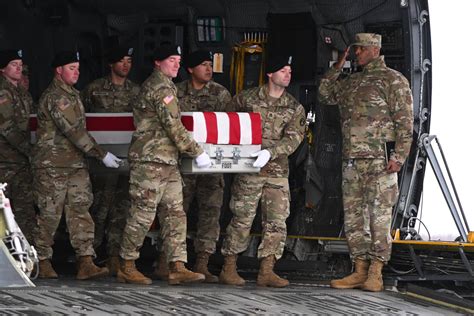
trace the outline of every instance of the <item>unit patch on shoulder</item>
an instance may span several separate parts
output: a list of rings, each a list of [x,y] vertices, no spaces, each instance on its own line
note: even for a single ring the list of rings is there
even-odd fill
[[[173,102],[174,97],[175,96],[170,95],[166,96],[163,100],[163,101],[167,106],[172,100]]]

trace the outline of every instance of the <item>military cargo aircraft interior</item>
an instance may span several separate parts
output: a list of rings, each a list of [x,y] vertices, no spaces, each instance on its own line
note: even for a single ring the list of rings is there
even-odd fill
[[[441,146],[438,139],[430,134],[432,67],[429,7],[427,0],[159,0],[0,0],[0,50],[20,49],[33,106],[30,123],[32,142],[39,140],[41,113],[36,113],[41,96],[48,87],[55,74],[51,64],[57,52],[76,51],[81,73],[73,88],[83,92],[90,83],[109,74],[112,66],[109,57],[115,47],[126,47],[131,63],[127,79],[139,86],[153,74],[157,49],[169,45],[178,48],[183,57],[181,67],[172,81],[177,84],[192,77],[186,57],[197,50],[211,51],[212,80],[226,88],[232,97],[248,89],[264,85],[268,79],[266,69],[274,55],[290,56],[291,82],[286,89],[304,108],[304,138],[289,158],[289,215],[286,220],[286,237],[282,257],[275,265],[275,271],[290,281],[290,287],[277,291],[283,301],[293,301],[295,292],[300,304],[281,305],[268,288],[261,292],[251,282],[246,291],[213,283],[200,289],[200,284],[182,286],[177,290],[166,289],[165,283],[153,281],[160,289],[117,283],[113,277],[82,283],[74,279],[76,260],[69,238],[71,231],[64,216],[56,233],[52,262],[59,275],[59,280],[34,279],[38,272],[37,255],[12,219],[7,188],[1,190],[0,237],[0,297],[0,309],[12,315],[31,312],[31,301],[41,306],[38,314],[59,312],[74,314],[143,313],[192,314],[196,313],[265,314],[295,313],[310,314],[373,313],[379,315],[384,307],[387,313],[444,314],[474,311],[472,292],[474,276],[474,234],[470,229],[443,154],[436,151]],[[397,175],[399,195],[392,210],[390,233],[393,240],[391,260],[383,267],[383,280],[386,288],[394,292],[378,297],[356,290],[344,291],[339,306],[336,292],[329,292],[329,280],[351,273],[352,267],[344,226],[343,189],[343,128],[338,104],[326,104],[318,97],[320,84],[328,71],[354,42],[357,33],[377,33],[382,37],[381,52],[387,66],[399,72],[408,80],[413,99],[413,139],[409,155]],[[116,169],[107,168],[95,158],[87,157],[95,203],[105,195],[93,187],[105,176],[114,181],[118,195],[128,196],[130,165],[127,154],[138,120],[130,110],[112,114],[86,112],[87,126],[93,140],[121,161]],[[421,220],[423,184],[426,168],[433,168],[460,236],[454,241],[423,240],[420,234],[424,224]],[[223,179],[217,250],[209,259],[209,271],[218,275],[225,260],[221,250],[233,215],[229,205],[232,194],[231,186],[239,170],[230,162],[222,167]],[[252,281],[258,273],[259,244],[262,239],[261,203],[251,230],[249,247],[238,258],[239,274]],[[157,254],[163,251],[158,219],[154,219],[136,264],[147,275],[151,274]],[[196,211],[187,213],[187,241],[189,266],[199,259],[194,250],[199,222]],[[352,46],[342,67],[340,78],[346,78],[362,70],[356,61],[356,49]],[[107,260],[106,237],[94,244],[97,266],[104,266]],[[26,292],[24,302],[16,290],[35,287],[46,292]],[[243,159],[245,149],[229,153],[235,159]],[[399,297],[398,293],[410,293],[413,303]],[[199,208],[198,200],[192,200],[189,209]],[[320,306],[310,301],[319,299],[327,303]],[[267,298],[268,304],[259,302],[259,294]],[[460,295],[445,294],[454,289]],[[76,294],[70,296],[63,286]],[[107,216],[101,220],[114,222]]]

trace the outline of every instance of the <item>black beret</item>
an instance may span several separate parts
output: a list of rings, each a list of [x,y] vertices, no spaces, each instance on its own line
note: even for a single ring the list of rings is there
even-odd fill
[[[292,60],[292,56],[282,55],[275,55],[269,57],[266,67],[266,73],[273,73],[278,71],[284,67],[287,66],[291,66]]]
[[[79,62],[79,53],[76,51],[63,51],[56,53],[56,54],[51,65],[54,68],[61,66],[66,65],[70,63]]]
[[[111,50],[108,55],[107,59],[109,63],[114,63],[118,62],[124,58],[125,57],[132,57],[134,49],[133,47],[125,46],[120,46],[122,47],[117,47]]]
[[[21,49],[11,49],[7,50],[4,50],[0,51],[0,68],[5,68],[8,64],[9,62],[13,60],[20,59],[20,61],[23,57],[22,58],[23,53]]]
[[[154,60],[160,60],[160,61],[164,60],[170,56],[175,55],[180,55],[181,57],[181,48],[180,46],[170,45],[162,45],[155,50],[154,55]]]
[[[186,67],[193,68],[201,64],[202,62],[207,61],[213,61],[212,54],[212,52],[205,50],[197,50],[188,55],[185,63]]]

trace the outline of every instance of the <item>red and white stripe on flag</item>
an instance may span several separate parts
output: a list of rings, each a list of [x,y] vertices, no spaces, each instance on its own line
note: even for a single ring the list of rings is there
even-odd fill
[[[233,112],[181,112],[181,120],[186,129],[192,134],[194,140],[201,143],[241,145],[260,145],[262,141],[262,130],[260,113],[251,112],[247,113]]]
[[[86,113],[86,128],[94,139],[100,144],[129,144],[131,141],[132,135],[135,130],[134,122],[132,113]],[[32,138],[36,139],[37,120],[36,115],[31,115],[30,120],[30,129],[32,133]]]

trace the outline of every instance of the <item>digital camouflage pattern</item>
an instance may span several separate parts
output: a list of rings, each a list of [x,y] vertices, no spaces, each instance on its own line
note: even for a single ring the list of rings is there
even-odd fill
[[[398,195],[397,173],[387,173],[385,159],[357,159],[350,166],[347,160],[343,160],[343,198],[345,211],[344,216],[345,232],[352,259],[370,260],[375,259],[385,262],[390,260],[392,239],[390,233],[390,227],[392,215],[392,208]],[[369,204],[374,207],[368,207]]]
[[[120,246],[122,239],[122,235],[125,228],[131,204],[129,196],[129,176],[119,175],[114,197],[113,198],[112,207],[109,209],[107,218],[103,221],[106,225],[105,230],[107,237],[107,253],[110,257],[115,256],[119,256]]]
[[[289,188],[288,179],[284,177],[272,177],[258,176],[247,174],[237,174],[233,182],[231,190],[231,200],[229,206],[233,214],[231,221],[227,227],[226,232],[226,237],[222,246],[221,253],[225,256],[239,254],[247,249],[250,241],[250,231],[257,211],[257,207],[260,200],[262,219],[262,239],[259,245],[257,255],[259,259],[272,255],[277,259],[282,256],[287,233],[286,226],[286,220],[289,215]]]
[[[219,218],[223,201],[224,187],[224,178],[222,174],[213,174],[209,175],[182,175],[184,183],[183,190],[183,196],[184,210],[187,213],[195,197],[196,198],[198,209],[198,219],[196,236],[194,240],[194,248],[196,253],[205,252],[211,254],[215,252],[220,232]],[[221,112],[226,110],[227,106],[231,100],[231,96],[227,89],[221,85],[212,81],[207,82],[205,86],[199,90],[193,88],[190,80],[186,80],[177,84],[179,111],[188,112],[198,111],[202,112],[206,111]]]
[[[385,142],[395,141],[395,153],[391,158],[403,164],[409,153],[412,141],[413,125],[413,102],[409,83],[403,75],[385,65],[383,55],[379,57],[363,67],[362,71],[353,74],[344,79],[338,79],[342,71],[331,68],[322,79],[319,89],[319,100],[326,104],[336,104],[340,107],[343,142],[343,158],[385,158]]]
[[[36,168],[86,168],[87,165],[84,154],[101,160],[105,157],[106,153],[96,142],[87,131],[84,110],[78,91],[74,88],[69,86],[57,79],[53,79],[52,83],[48,87],[41,96],[39,104],[38,114],[37,142],[34,149],[33,160],[33,166]]]
[[[54,243],[54,235],[60,222],[62,213],[64,213],[69,234],[71,244],[75,251],[77,257],[86,256],[96,256],[93,248],[94,232],[94,224],[88,208],[92,205],[92,193],[88,170],[81,168],[45,168],[41,169],[35,169],[34,184],[34,197],[40,212],[37,217],[38,223],[38,233],[35,237],[35,244],[37,251],[39,260],[51,259],[53,254],[52,246]]]
[[[345,228],[352,259],[376,259],[386,262],[390,259],[391,247],[390,227],[392,208],[398,195],[397,175],[386,173],[385,142],[395,141],[395,153],[389,158],[403,164],[409,153],[412,141],[413,119],[413,104],[411,92],[407,79],[397,71],[388,68],[385,64],[383,56],[380,56],[363,67],[362,71],[338,80],[341,72],[333,68],[329,70],[321,81],[319,96],[321,103],[336,104],[340,107],[343,144],[343,194],[345,221]]]
[[[139,92],[140,88],[139,86],[128,79],[126,79],[123,85],[116,85],[112,83],[110,75],[105,77],[100,78],[87,85],[81,92],[81,98],[86,112],[97,113],[109,113],[132,112],[132,104]]]
[[[107,173],[96,173],[91,175],[91,179],[94,198],[92,206],[90,210],[95,226],[94,248],[97,249],[101,246],[105,238],[106,241],[106,248],[108,256],[119,256],[120,245],[122,238],[122,233],[126,223],[130,207],[129,190],[129,174],[120,174],[110,171]]]
[[[6,196],[10,199],[15,218],[20,228],[29,242],[33,244],[33,238],[36,225],[35,214],[31,185],[31,173],[29,161],[31,147],[30,141],[29,117],[33,101],[31,96],[25,89],[20,86],[16,87],[3,76],[0,74],[0,182],[8,184],[6,194]]]
[[[159,69],[155,69],[148,79],[143,83],[138,97],[133,109],[136,130],[133,135],[129,152],[130,172],[130,192],[131,206],[120,250],[120,256],[127,260],[137,259],[139,255],[139,250],[156,214],[158,206],[158,216],[160,220],[160,232],[164,245],[164,249],[168,262],[180,261],[187,262],[185,241],[186,237],[186,216],[183,209],[182,190],[182,180],[177,166],[179,153],[184,153],[195,158],[203,152],[202,148],[194,141],[181,123],[175,86],[171,79],[163,74]]]
[[[210,174],[208,175],[182,175],[184,184],[183,189],[183,206],[186,213],[190,211],[190,207],[195,197],[196,198],[198,210],[198,218],[196,235],[194,239],[194,249],[196,253],[204,252],[212,254],[216,251],[216,243],[219,239],[220,229],[219,221],[223,202],[224,186],[224,179],[222,174]]]
[[[263,258],[273,254],[278,260],[283,252],[286,235],[286,219],[289,213],[288,156],[295,151],[303,139],[306,121],[304,108],[295,98],[285,91],[279,99],[269,97],[266,86],[246,90],[234,97],[230,108],[239,112],[256,112],[261,114],[262,124],[262,149],[270,150],[271,156],[270,161],[262,169],[259,174],[238,174],[233,180],[230,207],[233,217],[227,229],[227,234],[221,251],[226,256],[240,253],[248,248],[250,230],[260,201],[262,216],[263,237],[258,250],[258,257]]]
[[[230,110],[238,112],[255,112],[261,114],[262,126],[262,149],[267,149],[271,154],[270,161],[261,170],[259,175],[273,177],[288,177],[288,156],[294,152],[303,139],[306,121],[304,107],[291,95],[285,91],[281,97],[277,99],[269,97],[266,84],[265,86],[253,88],[243,91],[234,97],[229,107]]]
[[[129,151],[129,162],[155,162],[173,165],[177,165],[179,153],[183,153],[193,157],[200,155],[203,151],[200,147],[191,137],[188,132],[182,124],[180,118],[180,113],[176,96],[176,88],[173,82],[159,70],[155,70],[142,85],[139,95],[133,109],[136,130],[133,135],[131,145]]]
[[[89,210],[93,198],[85,154],[101,160],[106,154],[89,134],[86,129],[85,113],[78,91],[72,87],[55,78],[40,98],[38,114],[37,142],[34,149],[33,159],[34,173],[34,198],[39,209],[38,220],[38,235],[36,241],[39,259],[51,258],[54,233],[58,226],[63,210],[66,217],[71,243],[75,250],[77,256],[95,255],[93,248],[94,232],[94,224],[90,215]]]
[[[25,89],[20,86],[16,87],[4,77],[0,74],[0,169],[5,164],[14,163],[12,164],[28,165],[31,147],[30,141],[29,116],[31,112],[32,100],[31,96]]]
[[[382,39],[381,35],[373,33],[357,33],[355,36],[355,42],[350,45],[353,46],[372,46],[381,47],[382,45]]]
[[[94,247],[97,249],[102,243],[106,235],[107,242],[107,251],[109,256],[118,256],[123,228],[125,227],[127,215],[130,204],[128,197],[128,176],[109,172],[105,173],[97,173],[91,176],[94,197],[94,201],[91,210],[95,225],[95,236]],[[86,112],[97,113],[111,113],[132,112],[132,105],[141,88],[127,78],[123,85],[114,85],[110,75],[105,77],[98,79],[89,84],[81,93],[81,98],[85,108]]]
[[[163,243],[162,249],[167,258],[167,262],[174,262],[178,261],[187,262],[186,241],[186,215],[183,209],[182,180],[177,166],[153,162],[139,163],[131,163],[130,170],[130,192],[131,206],[121,245],[120,256],[126,260],[135,260],[139,258],[139,251],[157,213],[160,225],[160,236]]]
[[[211,111],[216,112],[225,112],[232,98],[228,90],[221,85],[213,81],[207,82],[203,88],[199,90],[193,88],[190,80],[186,80],[176,84],[179,103],[180,112],[192,112],[196,111],[201,112]]]

